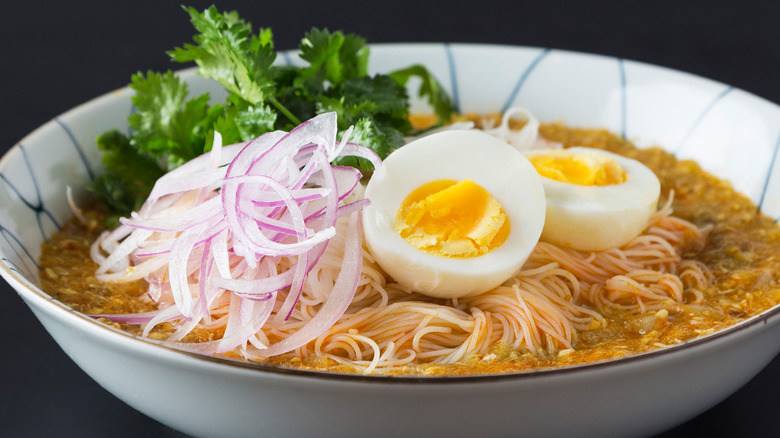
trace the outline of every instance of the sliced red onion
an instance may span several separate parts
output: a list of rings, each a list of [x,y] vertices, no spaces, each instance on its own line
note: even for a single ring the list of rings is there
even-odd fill
[[[220,212],[221,203],[219,197],[212,197],[212,198],[193,207],[176,210],[164,215],[159,215],[155,218],[121,218],[119,223],[138,229],[143,229],[151,231],[166,232],[177,232],[178,230],[187,229],[207,221],[214,217]]]
[[[157,311],[134,315],[93,315],[127,323],[145,324],[145,336],[159,323],[174,321],[178,328],[170,341],[178,341],[199,324],[226,323],[221,340],[196,344],[173,342],[179,347],[210,354],[239,349],[266,347],[267,336],[260,332],[268,321],[282,322],[293,316],[299,297],[306,286],[306,277],[322,256],[329,241],[335,234],[338,218],[350,215],[343,265],[332,291],[315,316],[290,336],[262,350],[262,355],[270,356],[287,352],[307,343],[326,331],[346,310],[357,288],[362,264],[361,223],[356,212],[369,202],[359,196],[348,197],[358,188],[361,175],[356,169],[330,165],[335,158],[348,155],[364,158],[379,166],[381,161],[371,149],[349,142],[349,132],[337,143],[336,113],[327,113],[306,121],[288,133],[276,132],[265,134],[248,143],[221,147],[221,136],[215,135],[213,150],[168,173],[158,180],[149,198],[139,211],[122,220],[119,228],[100,237],[90,253],[99,266],[95,278],[119,281],[144,277],[149,283],[149,297],[160,304]]]
[[[350,225],[346,238],[346,247],[343,259],[343,267],[329,296],[315,316],[296,332],[279,342],[271,345],[260,353],[265,356],[272,356],[288,352],[306,344],[319,336],[329,329],[343,315],[352,299],[359,283],[362,266],[362,232],[360,224],[360,215],[353,215],[350,220]]]
[[[143,336],[148,336],[152,328],[161,323],[174,321],[183,317],[176,306],[171,306],[166,308],[159,310],[157,314],[146,323],[143,333],[142,332]],[[100,315],[107,319],[111,319],[111,315]]]
[[[105,318],[115,322],[127,324],[141,325],[149,323],[154,318],[159,315],[160,311],[156,309],[155,311],[124,314],[94,314],[88,315],[94,318]]]
[[[68,185],[66,187],[66,198],[69,206],[74,216],[81,224],[85,225],[89,225],[89,220],[84,216],[82,211],[77,205],[73,196],[72,186]]]
[[[521,107],[511,107],[504,112],[501,123],[498,127],[491,129],[486,129],[483,131],[505,141],[516,148],[521,151],[525,151],[537,148],[537,142],[540,123],[532,113],[526,109]],[[526,119],[526,123],[522,129],[516,131],[509,128],[510,120],[518,115]]]
[[[375,169],[381,165],[381,160],[379,156],[372,149],[353,143],[346,143],[341,152],[342,156],[353,156],[365,159],[371,162]]]

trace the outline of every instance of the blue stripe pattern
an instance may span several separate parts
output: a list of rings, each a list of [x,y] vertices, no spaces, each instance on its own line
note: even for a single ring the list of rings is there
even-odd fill
[[[0,172],[0,181],[10,189],[9,193],[20,201],[16,204],[27,208],[35,214],[42,240],[47,238],[47,220],[56,228],[60,227],[55,217],[44,204],[39,185],[34,169],[34,164],[28,156],[27,150],[22,144],[18,144],[29,175],[33,182],[33,187],[36,199],[27,199],[19,189],[26,181],[12,181],[5,175]],[[9,223],[0,224],[0,244],[10,249],[0,255],[0,259],[14,270],[19,272],[32,282],[36,282],[38,265],[33,256],[32,246],[26,248],[19,236],[19,231],[24,225],[14,224],[14,228],[9,228]],[[629,80],[626,69],[626,62],[620,58],[609,58],[615,60],[618,70],[620,97],[619,103],[620,133],[623,137],[627,137],[627,133],[629,118],[627,106]],[[677,154],[684,149],[697,129],[716,106],[734,89],[727,86],[714,97],[695,119],[673,151]],[[504,102],[502,112],[511,107],[530,76],[551,52],[550,48],[543,48],[520,75]],[[451,97],[457,111],[462,111],[455,58],[458,53],[457,48],[450,44],[442,44],[447,60],[449,77],[452,85]],[[770,188],[770,183],[780,150],[780,135],[775,143],[757,204],[759,210],[763,208]],[[61,127],[74,147],[90,179],[95,176],[87,158],[87,154],[69,126],[59,118],[54,121]],[[282,61],[288,65],[294,65],[290,52],[282,52]],[[4,221],[19,220],[5,217]],[[38,242],[27,243],[38,246]]]
[[[542,59],[543,59],[550,53],[551,49],[547,48],[542,50],[538,56],[533,60],[521,75],[510,93],[510,94],[502,108],[501,112],[504,113],[513,105],[516,98],[531,72],[535,69]]]
[[[623,138],[627,140],[627,103],[626,99],[627,81],[624,60],[621,58],[617,58],[620,82],[620,133]]]
[[[33,203],[26,201],[25,202],[35,213],[39,228],[42,236],[45,240],[47,237],[42,220],[42,215],[47,216],[58,230],[60,226],[53,214],[44,207],[38,181],[35,175],[33,167],[26,150],[21,143],[19,147],[22,152],[26,165],[33,183],[34,190],[37,198],[37,202]],[[14,187],[14,189],[21,200],[21,194]]]
[[[4,182],[16,195],[23,204],[35,213],[40,232],[43,239],[47,239],[47,234],[45,230],[42,218],[47,217],[56,229],[60,229],[60,225],[53,215],[48,209],[44,207],[38,181],[35,175],[32,164],[27,154],[26,150],[22,144],[17,144],[22,153],[29,175],[33,183],[33,187],[36,195],[36,200],[30,200],[25,198],[20,191],[4,174],[0,174],[0,180]],[[0,224],[1,229],[3,224]]]
[[[18,260],[21,266],[15,263],[7,257],[2,257],[1,259],[18,272],[23,274],[31,283],[35,278],[35,272],[39,270],[39,266],[35,259],[19,238],[7,229],[0,225],[0,234],[13,252],[16,260]],[[19,248],[23,253],[22,255],[19,251]],[[32,267],[27,265],[32,263]]]
[[[455,65],[454,60],[454,56],[451,45],[445,42],[444,47],[447,58],[449,70],[450,78],[452,86],[452,101],[456,112],[459,113],[461,112],[459,97],[457,77]]]
[[[71,129],[60,119],[55,119],[55,122],[64,130],[71,141],[84,165],[90,179],[90,180],[94,180],[95,176],[86,155],[81,146],[77,140]]]
[[[679,154],[684,147],[686,146],[688,141],[701,123],[716,105],[728,94],[733,90],[733,87],[728,86],[717,95],[705,108],[692,124],[683,138],[672,153]]]
[[[780,135],[779,135],[774,147],[771,159],[768,166],[767,173],[762,189],[759,201],[757,204],[757,211],[761,211],[769,185],[772,174],[780,146]],[[776,222],[779,218],[775,217]]]
[[[292,66],[293,64],[292,57],[291,59],[290,51],[285,51],[281,52],[284,59],[285,64],[288,66]]]

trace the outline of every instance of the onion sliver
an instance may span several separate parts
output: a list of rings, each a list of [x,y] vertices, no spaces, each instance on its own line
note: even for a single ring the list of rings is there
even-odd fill
[[[352,215],[346,241],[346,248],[343,259],[344,268],[340,272],[333,289],[328,299],[322,306],[316,315],[303,327],[295,333],[281,341],[272,345],[261,354],[268,356],[273,356],[293,350],[320,336],[332,326],[346,310],[353,297],[359,283],[362,264],[362,234],[359,215]]]
[[[92,315],[126,323],[144,324],[144,335],[148,335],[154,326],[163,322],[178,321],[178,329],[170,341],[178,341],[201,323],[224,322],[224,333],[221,339],[204,343],[169,342],[177,347],[209,354],[263,347],[251,356],[272,356],[293,350],[313,340],[333,325],[348,307],[358,286],[362,262],[362,227],[357,212],[369,202],[359,196],[348,197],[359,185],[361,174],[354,169],[329,164],[336,158],[349,155],[367,159],[376,167],[382,163],[372,150],[348,141],[348,134],[338,143],[336,113],[327,113],[306,121],[289,132],[274,132],[263,135],[248,143],[221,147],[221,137],[215,135],[213,150],[160,177],[143,207],[124,220],[118,230],[101,235],[92,248],[92,257],[99,265],[96,277],[112,281],[129,281],[143,277],[150,284],[148,296],[158,303],[158,310],[136,315]],[[340,217],[348,217],[345,252],[341,269],[333,288],[316,315],[289,336],[275,343],[260,341],[267,338],[260,332],[267,323],[284,323],[293,313],[307,276],[323,254]]]

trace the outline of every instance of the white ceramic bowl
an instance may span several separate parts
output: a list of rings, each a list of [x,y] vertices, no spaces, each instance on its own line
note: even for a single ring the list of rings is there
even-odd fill
[[[69,217],[64,186],[80,187],[101,167],[93,139],[107,128],[123,128],[132,109],[126,89],[100,97],[68,112],[41,127],[8,152],[0,162],[3,189],[0,196],[0,273],[16,290],[67,354],[101,385],[134,408],[180,431],[203,436],[361,436],[387,433],[396,436],[597,436],[640,436],[660,432],[697,415],[731,394],[762,369],[780,350],[780,310],[776,307],[737,326],[695,341],[620,360],[564,369],[486,377],[400,378],[303,372],[183,353],[109,328],[51,299],[38,288],[38,259],[41,242]],[[780,107],[732,87],[683,73],[620,59],[545,49],[480,45],[374,45],[371,69],[383,71],[424,62],[450,91],[461,111],[496,112],[516,103],[530,109],[543,121],[561,120],[570,125],[607,128],[635,141],[640,146],[659,144],[682,158],[694,158],[707,170],[730,181],[772,217],[780,217],[780,184],[774,164],[780,132]],[[187,71],[194,93],[217,88]]]

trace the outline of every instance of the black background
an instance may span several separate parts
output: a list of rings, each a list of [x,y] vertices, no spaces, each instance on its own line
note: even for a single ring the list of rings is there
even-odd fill
[[[780,64],[779,9],[777,2],[640,2],[486,1],[434,3],[404,1],[386,2],[307,2],[219,1],[219,10],[236,9],[256,26],[273,27],[277,49],[293,49],[304,32],[314,26],[341,29],[363,35],[371,42],[479,42],[539,46],[603,54],[652,63],[698,74],[741,88],[779,103],[778,68]],[[189,41],[194,32],[178,2],[141,0],[122,2],[96,1],[53,2],[16,0],[3,2],[0,12],[0,151],[4,153],[33,129],[79,103],[126,85],[132,72],[181,67],[170,63],[165,51]],[[18,296],[4,281],[0,288],[0,329],[5,347],[0,366],[0,436],[183,436],[126,406],[96,384],[72,363],[50,338]],[[660,436],[667,438],[686,436],[775,436],[778,432],[776,411],[780,405],[780,358],[775,361],[743,389],[708,412]],[[211,2],[194,1],[189,3],[201,9]]]

